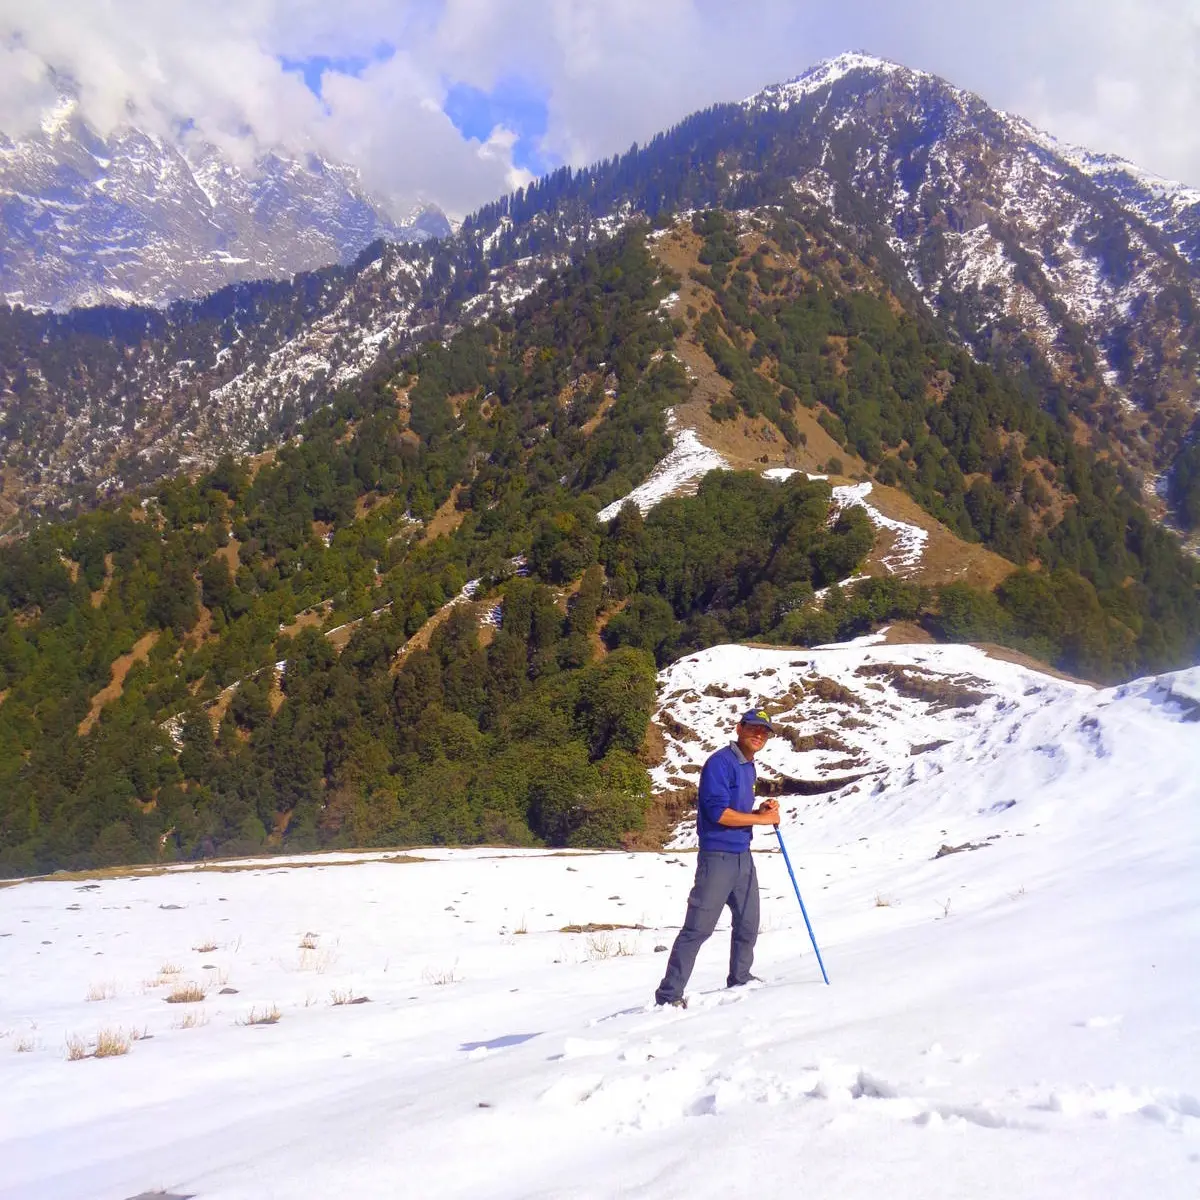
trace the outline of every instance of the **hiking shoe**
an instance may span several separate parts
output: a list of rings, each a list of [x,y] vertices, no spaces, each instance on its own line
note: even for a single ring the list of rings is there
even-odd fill
[[[656,999],[656,1007],[672,1007],[684,1009],[688,1008],[688,1001],[686,997],[683,997],[665,1001]]]
[[[752,983],[762,984],[766,982],[762,978],[750,973],[744,981],[727,981],[727,988],[742,987]]]

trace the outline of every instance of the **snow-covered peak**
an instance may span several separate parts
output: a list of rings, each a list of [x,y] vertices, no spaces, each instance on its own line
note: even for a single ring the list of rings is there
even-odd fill
[[[926,77],[924,72],[917,71],[886,59],[860,52],[846,52],[818,63],[794,79],[782,84],[771,85],[744,100],[743,105],[749,108],[770,106],[786,109],[806,96],[831,85],[854,71],[867,71],[882,77],[888,77],[902,74],[913,78]]]
[[[443,236],[449,228],[434,210],[421,213],[410,229],[393,223],[364,191],[358,170],[311,155],[294,157],[281,150],[261,154],[252,164],[240,164],[193,132],[176,141],[128,124],[101,135],[84,120],[76,97],[64,91],[31,133],[15,139],[0,139],[0,204],[5,252],[0,269],[0,294],[27,307],[61,309],[93,301],[163,305],[177,298],[202,295],[237,280],[280,277],[336,262],[346,262],[379,236],[401,241]]]
[[[60,94],[55,104],[44,113],[40,122],[40,128],[43,135],[50,140],[66,131],[72,119],[78,114],[78,101],[73,97],[66,94]]]

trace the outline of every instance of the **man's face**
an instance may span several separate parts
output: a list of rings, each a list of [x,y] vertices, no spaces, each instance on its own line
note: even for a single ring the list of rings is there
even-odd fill
[[[767,743],[770,737],[770,732],[765,726],[753,724],[739,723],[736,728],[738,746],[746,757],[750,758]]]

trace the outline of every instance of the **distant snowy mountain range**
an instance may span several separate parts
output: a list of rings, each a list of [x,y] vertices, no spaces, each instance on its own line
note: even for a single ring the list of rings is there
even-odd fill
[[[405,222],[394,222],[364,191],[357,170],[310,155],[302,160],[269,153],[243,171],[212,145],[185,139],[179,146],[130,125],[102,138],[84,120],[74,99],[64,95],[34,133],[16,140],[0,135],[0,300],[29,307],[61,309],[102,303],[163,305],[175,299],[205,295],[238,280],[283,277],[330,263],[347,262],[373,240],[417,241],[450,233],[450,225],[437,207],[417,208]]]
[[[454,235],[419,245],[389,245],[354,264],[267,287],[244,284],[154,318],[128,314],[132,332],[78,313],[25,323],[7,337],[16,346],[0,369],[0,453],[10,468],[8,495],[33,487],[40,505],[140,480],[180,463],[210,460],[220,450],[262,448],[371,367],[424,338],[443,335],[527,296],[575,251],[627,224],[715,206],[738,212],[800,211],[881,275],[904,304],[931,315],[981,361],[1030,373],[1044,406],[1075,416],[1143,473],[1150,503],[1197,426],[1200,398],[1200,192],[1156,177],[1122,160],[1073,148],[934,76],[862,54],[845,54],[738,103],[698,113],[622,157],[577,172],[566,168],[468,218]],[[6,207],[70,229],[87,227],[93,211],[51,185],[56,169],[76,180],[79,195],[110,196],[118,179],[157,178],[171,163],[191,207],[146,201],[150,212],[189,210],[214,242],[194,263],[195,272],[265,274],[292,269],[273,241],[270,261],[249,248],[265,226],[299,252],[323,238],[346,249],[379,233],[378,218],[338,168],[281,163],[254,182],[170,155],[133,133],[119,169],[113,146],[87,148],[69,114],[41,133],[46,183]],[[140,295],[168,271],[129,234],[127,248],[109,232],[87,253],[46,257],[94,281],[103,276]],[[196,180],[255,197],[242,237],[218,244],[216,209]],[[74,363],[83,333],[132,347],[105,369],[46,369],[47,347]],[[70,148],[83,167],[58,168],[51,147]],[[35,153],[9,146],[4,163]],[[421,228],[445,233],[433,215]],[[127,182],[124,193],[157,194]]]

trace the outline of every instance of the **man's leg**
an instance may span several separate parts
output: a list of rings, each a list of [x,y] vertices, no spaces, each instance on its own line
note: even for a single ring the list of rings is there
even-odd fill
[[[664,977],[655,994],[657,1004],[667,1004],[680,1000],[692,972],[699,948],[710,936],[734,885],[739,855],[714,852],[700,852],[698,859],[695,881],[689,897],[684,924],[673,945]]]
[[[736,882],[729,899],[733,920],[731,942],[730,965],[727,986],[739,986],[749,981],[760,920],[760,905],[755,866],[750,851],[739,856],[739,868]]]

